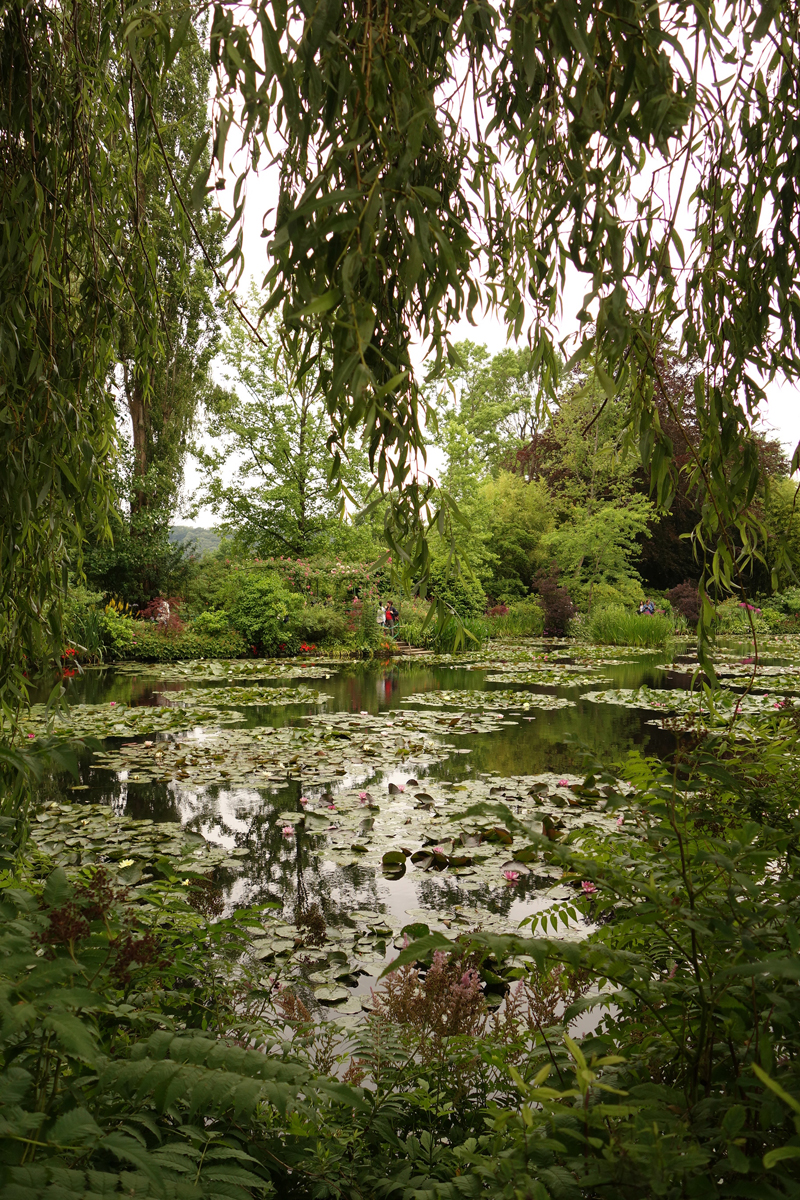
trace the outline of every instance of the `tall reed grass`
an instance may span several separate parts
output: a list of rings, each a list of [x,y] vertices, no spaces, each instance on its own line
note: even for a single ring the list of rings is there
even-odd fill
[[[614,605],[591,611],[584,627],[587,639],[601,644],[614,645],[623,645],[656,649],[662,646],[674,634],[674,622],[671,617],[659,615],[646,616],[630,612],[620,605]]]

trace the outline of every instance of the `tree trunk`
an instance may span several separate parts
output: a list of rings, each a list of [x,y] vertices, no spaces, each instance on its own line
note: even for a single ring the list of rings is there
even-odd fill
[[[147,500],[144,488],[135,481],[143,481],[148,469],[147,436],[148,419],[143,382],[136,372],[130,385],[126,379],[126,390],[128,406],[132,425],[134,486],[131,498],[131,511],[136,512],[145,507]]]

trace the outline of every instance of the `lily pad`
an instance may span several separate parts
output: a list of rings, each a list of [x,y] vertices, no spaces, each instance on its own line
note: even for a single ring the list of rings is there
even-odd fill
[[[446,690],[414,694],[403,698],[403,704],[424,704],[428,707],[458,707],[491,709],[501,713],[504,709],[523,710],[529,708],[556,709],[574,706],[574,701],[564,698],[539,693],[496,689],[489,691],[465,690]]]

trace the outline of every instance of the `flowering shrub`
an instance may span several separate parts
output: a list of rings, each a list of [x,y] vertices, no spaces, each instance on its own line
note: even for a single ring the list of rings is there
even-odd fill
[[[456,1035],[479,1034],[485,1023],[487,1011],[480,976],[472,958],[436,951],[430,968],[420,972],[414,965],[408,964],[389,974],[380,990],[372,993],[375,1014],[395,1024],[411,1026],[418,1032],[435,1041]]]
[[[786,620],[786,616],[775,607],[765,601],[761,608],[746,601],[730,598],[718,606],[717,611],[719,623],[719,628],[722,633],[749,634],[752,626],[757,633],[762,632],[766,633],[781,630]]]

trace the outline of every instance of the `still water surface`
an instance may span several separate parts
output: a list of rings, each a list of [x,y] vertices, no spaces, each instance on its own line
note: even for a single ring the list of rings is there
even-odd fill
[[[172,782],[137,783],[96,767],[88,753],[81,759],[79,787],[63,780],[66,800],[109,804],[117,814],[157,821],[178,821],[217,843],[246,850],[240,876],[223,880],[228,906],[280,900],[290,914],[301,889],[310,901],[318,901],[330,925],[347,924],[348,914],[362,909],[384,913],[397,928],[428,913],[444,914],[461,904],[505,918],[512,929],[522,917],[552,901],[532,875],[512,889],[499,880],[497,886],[416,870],[411,864],[404,878],[392,881],[364,863],[343,866],[308,852],[301,832],[289,843],[280,836],[279,812],[299,809],[299,783],[229,788]],[[347,779],[347,786],[381,787],[385,796],[387,782],[404,783],[410,777],[454,782],[486,773],[503,777],[551,772],[581,774],[587,750],[609,767],[636,747],[644,753],[668,754],[674,746],[673,735],[648,724],[649,713],[579,699],[590,687],[533,688],[520,684],[521,689],[577,700],[576,707],[536,711],[533,720],[511,715],[513,722],[490,733],[447,738],[469,754],[459,753],[426,769],[407,765]],[[489,672],[431,665],[414,658],[383,663],[342,662],[331,666],[332,678],[313,680],[313,686],[331,697],[324,710],[378,713],[397,708],[404,697],[446,689],[495,690],[510,686],[485,680]],[[93,669],[69,681],[71,703],[153,705],[168,702],[163,692],[177,692],[186,686],[203,687],[203,680],[162,681],[150,666],[140,674],[121,674],[111,668]],[[686,677],[659,669],[664,651],[601,669],[614,688],[686,686]],[[319,714],[317,707],[252,706],[243,715],[242,728],[303,724],[306,716]],[[172,735],[149,735],[155,740]]]

